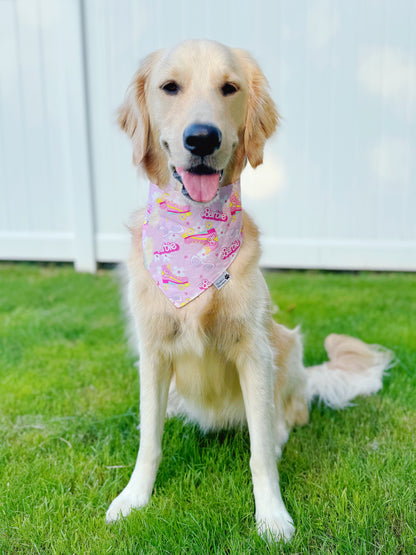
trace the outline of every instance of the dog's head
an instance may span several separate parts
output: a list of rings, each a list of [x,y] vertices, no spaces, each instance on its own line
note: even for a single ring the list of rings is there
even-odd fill
[[[278,117],[275,105],[270,96],[266,79],[254,60],[243,50],[231,49],[212,41],[185,41],[172,50],[158,51],[148,56],[134,76],[124,102],[119,110],[119,123],[133,141],[133,160],[136,166],[143,166],[149,178],[162,188],[173,178],[182,182],[184,194],[199,202],[209,202],[216,194],[219,186],[229,184],[238,178],[247,160],[255,167],[262,163],[264,144],[276,128]]]

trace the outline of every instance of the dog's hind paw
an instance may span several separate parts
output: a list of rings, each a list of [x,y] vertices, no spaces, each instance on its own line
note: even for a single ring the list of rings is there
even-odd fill
[[[120,519],[129,515],[133,509],[137,509],[142,507],[147,504],[148,500],[140,499],[137,495],[125,489],[113,500],[108,509],[106,515],[106,523],[110,523]]]
[[[264,517],[257,520],[257,528],[258,534],[270,543],[281,541],[287,542],[290,541],[295,531],[292,518],[286,511],[285,514],[273,514],[267,517]]]

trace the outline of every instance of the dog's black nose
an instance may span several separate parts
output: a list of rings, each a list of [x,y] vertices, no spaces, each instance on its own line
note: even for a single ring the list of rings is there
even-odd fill
[[[185,148],[193,154],[201,157],[209,155],[215,152],[220,147],[222,139],[221,131],[217,127],[206,124],[192,124],[186,128],[183,134],[183,141]]]

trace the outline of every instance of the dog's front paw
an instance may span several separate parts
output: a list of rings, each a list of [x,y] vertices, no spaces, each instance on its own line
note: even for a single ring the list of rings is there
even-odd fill
[[[257,518],[257,526],[258,534],[263,537],[269,542],[271,543],[283,540],[285,542],[290,541],[295,531],[292,519],[287,511],[277,511],[270,515]]]
[[[112,502],[109,507],[106,514],[106,522],[110,523],[120,519],[120,518],[128,516],[133,509],[141,508],[147,504],[148,499],[142,498],[129,488],[125,488]]]

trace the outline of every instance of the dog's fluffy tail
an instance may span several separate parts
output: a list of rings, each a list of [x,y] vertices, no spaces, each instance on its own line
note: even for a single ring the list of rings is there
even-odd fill
[[[369,345],[355,338],[343,335],[331,334],[325,339],[325,348],[328,354],[329,361],[306,369],[307,378],[306,391],[308,401],[318,400],[335,409],[347,407],[356,396],[363,395],[367,396],[375,393],[382,388],[382,381],[384,373],[393,366],[393,352],[377,345]]]

